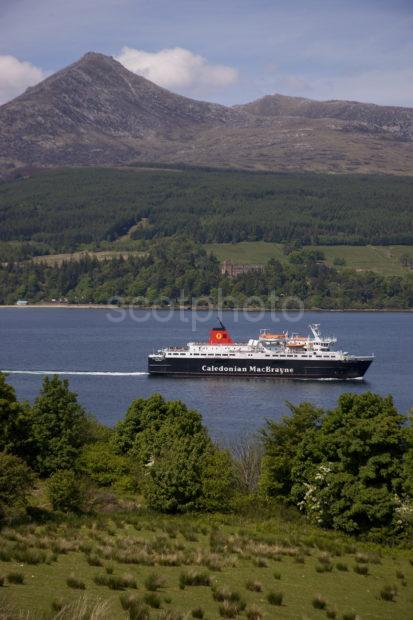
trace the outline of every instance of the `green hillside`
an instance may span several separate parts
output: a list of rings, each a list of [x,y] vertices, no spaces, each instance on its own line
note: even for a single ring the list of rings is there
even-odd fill
[[[287,242],[296,240],[309,244],[413,244],[413,179],[406,177],[280,173],[263,173],[239,171],[222,171],[184,168],[171,170],[140,168],[127,169],[91,168],[69,168],[37,172],[34,176],[0,184],[0,241],[36,242],[46,244],[55,253],[76,249],[83,244],[94,245],[122,237],[134,226],[133,238],[147,238],[183,234],[203,243],[258,241]]]
[[[326,264],[340,269],[348,268],[360,271],[373,271],[382,275],[400,275],[412,270],[401,261],[402,256],[410,257],[413,265],[413,246],[398,245],[380,246],[360,246],[334,245],[332,246],[305,246],[309,249],[319,250],[324,254]],[[264,264],[273,258],[285,263],[289,259],[283,251],[283,244],[272,243],[261,241],[257,242],[243,242],[235,244],[205,244],[205,249],[213,253],[221,261],[228,259],[237,264],[247,263]]]

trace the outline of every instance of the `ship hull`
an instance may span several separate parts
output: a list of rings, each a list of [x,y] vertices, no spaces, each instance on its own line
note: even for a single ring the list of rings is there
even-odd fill
[[[368,358],[354,358],[346,360],[297,360],[279,359],[275,360],[249,359],[196,358],[198,359],[168,357],[156,359],[149,357],[148,362],[148,371],[150,375],[164,375],[188,377],[192,376],[203,377],[217,376],[234,377],[262,377],[300,379],[325,379],[338,380],[359,379],[363,378],[373,359]]]

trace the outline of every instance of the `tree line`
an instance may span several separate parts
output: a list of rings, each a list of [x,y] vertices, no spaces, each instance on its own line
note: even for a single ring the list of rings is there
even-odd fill
[[[242,274],[233,279],[221,274],[218,260],[201,246],[187,239],[178,237],[154,241],[145,255],[100,261],[87,255],[79,260],[65,261],[59,265],[29,262],[19,262],[0,265],[0,304],[14,304],[19,298],[34,302],[64,299],[72,303],[104,303],[120,300],[126,303],[138,300],[148,304],[182,303],[182,290],[187,304],[194,298],[201,298],[207,303],[217,304],[221,293],[226,308],[251,306],[257,303],[258,297],[266,307],[280,308],[289,298],[295,307],[300,299],[307,308],[409,308],[413,306],[413,272],[398,276],[382,276],[372,272],[359,272],[349,269],[340,269],[326,265],[320,252],[304,248],[291,251],[285,264],[273,258],[259,271]]]
[[[0,374],[0,525],[25,516],[33,489],[40,484],[45,485],[51,509],[62,512],[96,512],[98,492],[109,489],[119,497],[143,497],[147,508],[162,513],[236,511],[247,502],[253,505],[265,504],[268,509],[289,505],[302,512],[308,520],[322,527],[339,530],[368,540],[394,543],[411,537],[413,521],[413,429],[411,421],[397,411],[390,396],[384,398],[369,392],[360,395],[344,393],[333,410],[322,410],[309,403],[289,405],[290,413],[279,421],[267,421],[257,441],[240,442],[232,452],[213,443],[199,413],[190,409],[180,401],[167,401],[159,394],[133,400],[123,419],[112,428],[105,427],[87,414],[66,382],[57,376],[45,378],[40,392],[33,405],[18,401],[4,374]]]
[[[46,245],[51,253],[75,250],[84,245],[94,248],[103,242],[118,239],[137,223],[144,221],[145,225],[134,230],[134,237],[150,239],[183,234],[199,242],[233,242],[261,240],[279,242],[299,241],[306,244],[413,244],[412,211],[412,178],[377,175],[336,175],[305,173],[267,173],[183,168],[174,171],[94,168],[64,169],[36,173],[33,177],[0,184],[0,241],[29,242]]]

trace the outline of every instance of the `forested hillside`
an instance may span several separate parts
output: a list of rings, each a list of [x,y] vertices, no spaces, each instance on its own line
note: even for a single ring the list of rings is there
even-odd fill
[[[22,298],[32,302],[49,301],[53,299],[65,299],[72,303],[105,303],[117,301],[124,303],[132,302],[147,305],[185,304],[192,305],[218,304],[220,288],[225,307],[272,307],[282,308],[284,303],[297,308],[301,302],[308,308],[338,309],[343,308],[413,308],[413,273],[407,272],[401,276],[384,277],[372,272],[358,272],[348,269],[339,270],[325,264],[319,251],[307,249],[292,251],[284,263],[271,259],[261,271],[243,274],[233,279],[221,275],[218,260],[212,255],[208,255],[203,247],[183,238],[153,241],[150,251],[140,256],[99,261],[94,257],[86,256],[82,259],[53,265],[35,262],[10,263],[0,267],[0,304],[11,304]]]
[[[278,173],[261,173],[183,168],[173,170],[141,169],[77,168],[38,172],[33,177],[0,184],[0,241],[36,242],[44,244],[53,252],[73,250],[84,244],[94,247],[104,240],[114,240],[138,223],[132,235],[136,238],[150,238],[183,234],[201,242],[237,242],[247,240],[259,240],[283,242],[294,240],[310,244],[413,244],[413,179],[406,177]]]

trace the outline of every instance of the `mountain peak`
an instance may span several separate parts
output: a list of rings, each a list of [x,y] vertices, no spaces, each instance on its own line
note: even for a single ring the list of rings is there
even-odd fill
[[[230,108],[177,95],[128,70],[113,57],[92,51],[85,54],[78,61],[59,71],[0,108],[0,168],[7,170],[27,165],[119,164],[137,160],[147,162],[175,162],[279,170],[299,169],[324,170],[332,172],[375,171],[413,174],[413,110],[342,101],[323,102],[277,94],[268,96],[246,105]]]

